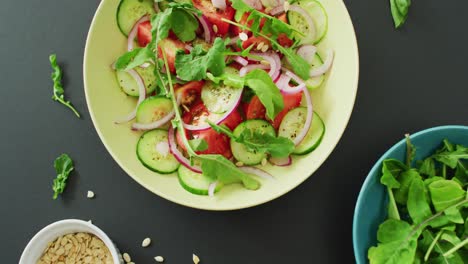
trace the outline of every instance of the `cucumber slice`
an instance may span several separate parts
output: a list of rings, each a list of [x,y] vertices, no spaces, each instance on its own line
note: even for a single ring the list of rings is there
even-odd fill
[[[168,114],[173,110],[173,105],[171,100],[165,97],[159,96],[154,96],[145,99],[142,103],[138,106],[136,116],[136,122],[143,124],[148,124],[159,120]]]
[[[119,28],[122,33],[127,36],[135,24],[139,19],[145,15],[151,15],[155,14],[153,0],[121,0],[121,1],[117,9],[117,15],[116,13],[117,23]]]
[[[117,70],[116,75],[118,82],[122,89],[126,94],[131,96],[138,97],[139,95],[138,87],[137,83],[133,77],[125,71],[121,71]],[[157,82],[154,73],[154,65],[150,65],[149,67],[145,68],[137,67],[134,69],[140,76],[142,78],[146,88],[146,93],[149,94],[156,90],[157,86]]]
[[[242,89],[239,89],[224,85],[224,83],[216,84],[207,80],[204,85],[201,92],[201,98],[204,104],[211,113],[222,114],[229,110],[233,105],[233,100],[236,100],[239,96],[240,93],[242,93]]]
[[[309,90],[313,90],[319,88],[323,83],[325,79],[325,75],[321,75],[316,77],[310,78],[305,82],[306,85]],[[319,55],[319,54],[316,53],[312,61],[311,69],[314,69],[320,67],[322,64],[323,66],[323,61]]]
[[[309,153],[316,149],[320,144],[325,132],[325,125],[323,121],[318,114],[314,111],[311,126],[303,141],[297,146],[293,153],[299,155],[304,155]],[[303,129],[307,114],[307,107],[298,107],[288,112],[283,119],[282,123],[280,125],[278,135],[284,137],[294,140],[297,134]]]
[[[172,154],[170,153],[168,143],[168,131],[160,129],[155,130],[149,131],[143,134],[138,141],[136,150],[138,158],[144,166],[153,171],[163,174],[169,174],[176,171],[179,168],[180,164]]]
[[[328,16],[324,8],[320,2],[313,0],[302,0],[296,3],[307,11],[313,20],[316,28],[316,32],[315,36],[307,36],[305,33],[308,32],[308,24],[302,16],[296,12],[290,11],[288,13],[288,18],[290,25],[299,31],[305,34],[306,36],[302,38],[301,44],[317,44],[325,37],[328,30]],[[301,36],[297,36],[297,38],[301,38]]]
[[[194,172],[184,166],[180,166],[178,170],[178,178],[181,185],[184,189],[193,194],[200,195],[208,195],[209,186],[214,180],[208,177],[203,174]],[[215,193],[221,190],[223,186],[223,183],[218,183],[215,189]]]
[[[238,143],[233,140],[231,140],[230,144],[233,155],[237,160],[247,165],[256,165],[261,163],[263,159],[268,156],[264,153],[258,153],[254,151],[249,150],[244,144]],[[276,136],[275,130],[271,124],[264,120],[258,119],[252,119],[244,122],[237,126],[233,132],[235,136],[239,136],[245,129],[256,130],[262,133],[271,135]]]

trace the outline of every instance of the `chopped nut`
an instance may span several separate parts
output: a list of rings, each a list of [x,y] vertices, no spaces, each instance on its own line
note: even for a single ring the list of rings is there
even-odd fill
[[[149,238],[145,238],[142,243],[142,247],[148,247],[150,245],[151,241],[151,239]]]
[[[161,256],[156,256],[155,259],[155,261],[160,263],[164,262],[164,258]]]
[[[199,257],[197,255],[193,254],[192,259],[194,263],[194,264],[198,264],[200,261]]]
[[[94,198],[95,195],[93,191],[89,190],[88,190],[87,194],[87,198],[91,199]]]
[[[129,254],[128,253],[124,253],[123,256],[124,261],[128,263],[131,262],[131,258]]]
[[[248,35],[246,33],[242,32],[239,34],[239,38],[243,41],[246,41],[248,39]]]

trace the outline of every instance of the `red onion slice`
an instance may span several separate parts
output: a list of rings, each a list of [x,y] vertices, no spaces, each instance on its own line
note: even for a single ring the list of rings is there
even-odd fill
[[[318,48],[313,45],[302,45],[297,51],[297,55],[301,56],[304,59],[310,64],[312,64],[314,58]]]
[[[234,62],[235,61],[241,65],[243,66],[247,66],[248,65],[248,61],[245,59],[239,56],[235,56],[234,58]]]
[[[280,59],[278,54],[276,53],[251,53],[252,55],[261,57],[266,61],[268,62],[270,70],[269,73],[270,77],[274,80],[276,80],[280,73],[281,65],[281,59]],[[251,59],[254,60],[256,59]]]
[[[204,34],[205,42],[210,43],[211,43],[212,39],[213,32],[212,31],[212,27],[210,23],[204,15],[203,15],[199,17],[198,14],[195,14],[195,15],[198,19],[204,31]]]
[[[138,30],[138,25],[142,23],[150,20],[149,16],[147,15],[145,15],[136,22],[133,27],[128,36],[127,43],[127,51],[132,51],[134,48],[134,43]]]
[[[289,157],[281,158],[277,158],[271,157],[269,160],[270,163],[276,166],[279,166],[283,167],[288,166],[292,164],[292,160],[291,156],[287,156]]]
[[[172,111],[169,113],[161,119],[151,123],[146,124],[140,123],[135,123],[132,125],[132,129],[135,130],[149,130],[156,129],[164,125],[170,121],[174,117],[175,113],[176,112]]]
[[[245,0],[244,2],[251,7],[257,10],[262,10],[263,8],[263,6],[260,0]]]
[[[289,84],[286,85],[289,87],[284,87],[286,88],[281,90],[281,91],[288,94],[295,94],[301,92],[306,86],[304,81],[295,74],[292,72],[288,70],[285,70],[285,74],[296,82],[298,85],[294,87],[289,86]]]
[[[244,76],[251,71],[255,69],[267,69],[271,68],[267,65],[259,64],[251,64],[244,67],[243,67],[239,70],[239,74],[242,78]]]
[[[171,125],[168,131],[168,142],[170,151],[174,156],[181,164],[194,172],[198,173],[202,173],[201,167],[197,166],[192,166],[190,161],[178,150],[176,141],[175,140],[174,128]],[[185,130],[184,133],[185,135]]]
[[[187,44],[185,45],[185,49],[189,51],[190,53],[192,51],[193,47],[191,45]]]
[[[226,9],[226,1],[224,0],[211,0],[212,3],[214,7],[219,9],[224,10]]]
[[[230,45],[236,45],[238,40],[240,39],[239,36],[234,36],[236,37],[231,38],[229,44]]]
[[[315,40],[316,34],[316,28],[315,23],[310,14],[301,7],[298,5],[294,4],[289,6],[289,11],[298,12],[305,20],[308,26],[309,26],[308,29],[309,31],[302,40],[301,42],[304,43],[311,43]]]
[[[303,129],[296,137],[293,142],[296,146],[300,144],[303,140],[307,134],[310,128],[312,121],[313,113],[313,109],[311,96],[308,89],[304,88],[303,90],[304,96],[306,100],[307,110],[307,114],[305,123]]]
[[[136,106],[134,110],[128,115],[127,116],[122,118],[115,121],[116,124],[119,124],[128,122],[132,120],[136,117],[136,112],[138,107],[143,101],[146,97],[146,88],[143,80],[139,74],[135,71],[135,70],[131,69],[126,72],[128,73],[134,78],[137,83],[139,94],[139,98]]]
[[[266,179],[275,179],[272,175],[265,171],[256,167],[244,166],[240,166],[242,167],[238,167],[238,168],[246,173],[255,175],[261,178]]]
[[[212,183],[209,186],[208,191],[208,195],[211,197],[213,197],[215,193],[216,188],[218,183],[218,181],[216,181]]]
[[[334,54],[333,50],[329,49],[327,52],[327,57],[323,65],[320,66],[314,69],[311,69],[310,73],[310,77],[316,77],[325,74],[331,67],[333,63],[334,59]]]
[[[242,91],[238,93],[237,93],[235,98],[231,101],[232,106],[227,108],[230,109],[220,117],[217,121],[213,122],[214,123],[218,125],[224,121],[232,112],[236,110],[241,100],[242,95]],[[207,130],[208,129],[212,127],[208,124],[200,125],[192,125],[184,123],[183,124],[184,128],[188,130],[195,131]],[[210,115],[212,114],[211,112]]]

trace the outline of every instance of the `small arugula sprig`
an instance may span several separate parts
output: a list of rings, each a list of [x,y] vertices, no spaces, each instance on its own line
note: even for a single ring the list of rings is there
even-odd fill
[[[289,156],[294,150],[295,146],[293,142],[289,139],[282,137],[277,137],[273,135],[266,133],[262,133],[257,130],[247,129],[243,130],[239,136],[237,136],[227,127],[223,125],[217,125],[211,122],[208,122],[215,131],[219,133],[223,133],[236,142],[244,145],[250,150],[260,153],[270,154],[272,157],[276,157],[280,158]]]
[[[393,19],[395,27],[396,28],[400,28],[405,22],[407,18],[410,5],[411,5],[411,0],[390,0],[390,4],[391,12]]]
[[[64,105],[73,111],[75,115],[79,118],[80,118],[80,114],[78,112],[73,106],[70,101],[66,101],[64,97],[64,89],[61,83],[62,79],[62,71],[60,67],[58,66],[55,53],[49,56],[49,60],[52,68],[54,70],[51,76],[51,77],[53,81],[53,94],[52,99]]]
[[[303,58],[296,53],[293,48],[289,48],[281,46],[277,41],[266,33],[239,23],[223,18],[221,20],[232,25],[237,26],[244,30],[247,30],[252,32],[256,35],[260,36],[268,40],[271,44],[274,49],[279,51],[286,57],[295,73],[301,78],[305,80],[309,79],[309,75],[311,67],[309,63]]]
[[[200,155],[196,153],[189,141],[184,134],[185,129],[182,123],[182,119],[177,101],[175,97],[175,93],[172,81],[169,75],[169,67],[166,55],[164,51],[162,51],[163,59],[166,71],[169,77],[168,86],[170,91],[168,95],[172,101],[174,109],[175,115],[174,119],[172,121],[172,125],[178,133],[181,133],[181,138],[184,145],[191,160],[198,159],[201,163],[201,168],[204,175],[210,178],[214,181],[217,181],[226,185],[234,183],[242,183],[244,187],[250,190],[255,190],[260,188],[260,183],[256,180],[238,168],[230,161],[221,155],[215,154],[208,154]],[[203,147],[203,143],[199,144]]]
[[[57,199],[59,194],[63,193],[66,187],[67,181],[70,174],[73,170],[74,169],[73,162],[69,155],[67,154],[62,154],[55,160],[54,165],[57,175],[53,182],[52,188],[54,192],[53,199]]]
[[[468,174],[467,166],[468,156],[468,148],[460,145],[455,145],[446,140],[442,142],[442,147],[433,154],[422,161],[418,167],[412,168],[413,161],[416,155],[416,148],[411,142],[409,135],[406,135],[407,150],[405,163],[395,159],[388,159],[383,161],[381,183],[387,187],[389,199],[388,206],[388,219],[380,225],[377,235],[378,245],[370,248],[368,252],[370,264],[392,263],[409,264],[426,262],[430,263],[464,263],[468,256],[468,194],[467,190]]]

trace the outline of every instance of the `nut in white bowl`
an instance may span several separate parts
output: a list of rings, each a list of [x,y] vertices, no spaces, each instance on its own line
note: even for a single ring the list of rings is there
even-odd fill
[[[119,251],[115,245],[105,233],[95,225],[85,221],[74,219],[69,219],[67,220],[63,220],[50,224],[37,233],[30,241],[23,252],[19,262],[19,264],[36,264],[43,254],[49,243],[64,235],[76,233],[88,233],[95,236],[101,240],[109,250],[114,264],[123,264],[123,260],[119,256]]]

